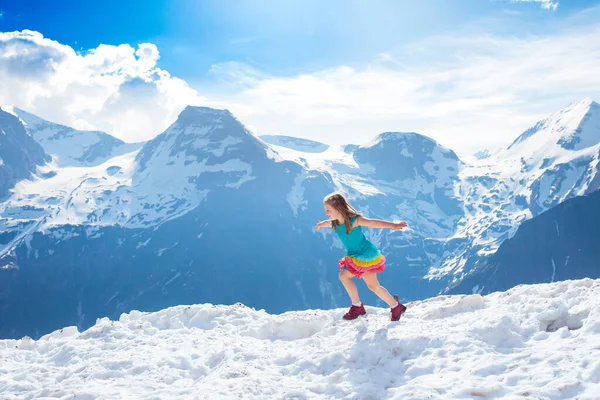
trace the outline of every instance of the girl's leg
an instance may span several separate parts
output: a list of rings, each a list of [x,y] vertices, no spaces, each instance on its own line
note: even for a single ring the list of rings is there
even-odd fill
[[[360,301],[357,288],[355,284],[352,279],[353,275],[346,269],[343,269],[339,275],[340,280],[345,288],[353,304],[357,304],[361,302]]]
[[[371,290],[391,307],[395,307],[398,303],[389,293],[384,287],[379,284],[377,277],[377,273],[373,272],[367,272],[362,275],[363,279],[367,285],[367,287]]]

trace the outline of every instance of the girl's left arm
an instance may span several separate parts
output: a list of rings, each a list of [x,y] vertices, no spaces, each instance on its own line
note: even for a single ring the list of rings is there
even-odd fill
[[[360,215],[357,219],[356,224],[362,226],[373,228],[390,228],[396,230],[402,229],[408,225],[405,221],[398,222],[398,223],[381,220],[373,219],[366,218]]]

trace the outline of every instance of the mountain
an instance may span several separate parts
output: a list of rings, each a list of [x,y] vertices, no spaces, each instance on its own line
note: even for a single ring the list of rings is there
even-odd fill
[[[450,293],[490,293],[496,291],[503,291],[519,284],[541,283],[588,277],[596,278],[600,277],[600,246],[600,190],[586,195],[572,198],[533,218],[522,223],[513,237],[504,241],[496,252],[484,262],[476,272],[466,277],[457,285],[449,290]]]
[[[599,127],[599,117],[600,105],[591,99],[583,99],[539,122],[519,136],[507,149],[507,154],[525,154],[529,155],[534,152],[538,153],[538,157],[530,156],[526,163],[530,166],[540,162],[546,164],[555,158],[565,154],[564,150],[576,151],[585,149],[598,144],[598,138],[595,132]],[[540,147],[544,150],[539,154]]]
[[[53,155],[56,163],[60,166],[97,166],[114,157],[139,149],[143,143],[126,143],[106,133],[98,131],[82,131],[44,120],[18,108],[13,108],[12,112],[22,121],[33,137],[44,149],[47,153]]]
[[[13,196],[3,204],[12,210],[43,209],[46,217],[39,228],[67,225],[108,226],[120,226],[130,228],[151,227],[182,215],[199,205],[210,192],[209,186],[234,188],[256,178],[252,174],[252,168],[263,167],[262,159],[267,158],[268,148],[253,136],[228,112],[187,107],[167,130],[135,151],[114,157],[97,166],[72,168],[58,168],[53,177],[42,184],[35,182],[22,182],[18,189],[19,196]]]
[[[404,301],[431,297],[483,268],[485,262],[527,220],[573,197],[590,192],[597,185],[600,132],[596,124],[598,109],[596,103],[584,100],[538,124],[537,132],[523,135],[515,144],[483,160],[467,163],[436,141],[414,132],[384,132],[365,145],[331,146],[319,153],[269,144],[246,129],[229,111],[189,106],[167,130],[137,149],[111,158],[99,164],[66,167],[54,164],[52,173],[18,181],[0,207],[0,337],[38,336],[61,326],[74,324],[83,330],[101,316],[115,317],[133,309],[156,311],[172,305],[205,302],[232,304],[240,302],[272,312],[303,309],[333,308],[348,304],[347,295],[338,281],[337,260],[344,254],[341,243],[330,230],[314,231],[314,222],[325,219],[322,200],[331,191],[342,191],[366,217],[408,221],[409,229],[398,231],[366,229],[367,236],[387,255],[387,269],[380,282]],[[383,305],[370,291],[361,291],[361,299],[368,304]],[[535,152],[545,144],[551,159]]]
[[[593,192],[600,186],[600,106],[594,101],[583,99],[537,123],[521,135],[507,148],[477,163],[465,164],[460,173],[459,195],[465,205],[465,213],[448,245],[453,247],[453,242],[458,243],[439,268],[433,268],[428,277],[438,278],[452,274],[453,285],[457,282],[482,260],[496,252],[503,241],[513,236],[521,223],[544,212],[571,198]]]
[[[311,140],[303,139],[280,135],[261,135],[260,138],[267,143],[272,145],[284,147],[292,149],[309,153],[320,153],[327,150],[329,146],[325,144]]]
[[[36,172],[36,168],[43,165],[50,160],[50,157],[45,153],[43,149],[30,135],[24,128],[16,116],[0,108],[0,198],[6,196],[11,188],[19,181],[30,177],[32,173]]]
[[[95,399],[131,398],[256,399],[474,399],[483,398],[595,400],[599,398],[600,363],[598,356],[600,335],[600,280],[583,279],[542,285],[523,285],[505,292],[486,295],[441,296],[408,304],[408,310],[399,322],[390,322],[387,309],[366,306],[367,315],[351,322],[340,320],[346,309],[296,311],[275,315],[239,304],[228,306],[212,304],[181,305],[150,313],[135,310],[112,319],[100,318],[89,329],[82,331],[73,326],[63,327],[36,340],[26,337],[19,340],[0,340],[0,358],[2,362],[1,386],[4,399],[53,397]]]
[[[158,310],[166,306],[203,301],[233,303],[240,301],[278,311],[336,304],[342,293],[339,287],[328,287],[337,277],[336,254],[330,251],[331,243],[314,234],[312,222],[322,216],[322,195],[332,189],[324,177],[305,177],[319,197],[318,203],[306,203],[307,210],[300,210],[306,223],[299,224],[290,201],[302,168],[297,164],[285,160],[248,131],[227,110],[187,107],[168,129],[135,152],[114,158],[97,167],[63,168],[39,186],[20,181],[13,196],[3,203],[0,213],[5,235],[0,259],[5,267],[0,269],[0,337],[39,336],[69,322],[82,328],[91,326],[101,315],[116,316],[131,309]]]

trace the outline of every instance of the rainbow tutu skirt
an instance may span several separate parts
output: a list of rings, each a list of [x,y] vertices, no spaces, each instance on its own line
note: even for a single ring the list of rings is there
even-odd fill
[[[353,276],[360,278],[364,273],[369,272],[377,272],[375,273],[383,272],[385,268],[385,258],[382,254],[378,254],[378,255],[372,258],[367,258],[351,256],[346,256],[339,261],[340,270],[346,269],[351,272]]]

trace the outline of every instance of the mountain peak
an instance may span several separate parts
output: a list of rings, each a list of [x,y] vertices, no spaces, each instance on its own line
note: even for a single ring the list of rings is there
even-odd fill
[[[182,123],[203,124],[219,123],[225,120],[230,119],[237,121],[237,120],[229,110],[225,109],[217,109],[201,106],[192,106],[188,105],[182,110],[177,119],[177,121]]]
[[[219,109],[206,106],[197,106],[187,105],[182,112],[183,113],[209,114],[212,115],[216,114],[218,115],[225,114],[232,115],[230,111],[227,109]]]
[[[176,121],[164,132],[145,144],[137,157],[140,162],[140,170],[144,170],[153,158],[162,169],[165,164],[172,165],[178,165],[174,160],[182,156],[185,165],[192,164],[199,166],[219,164],[231,159],[251,160],[257,153],[265,154],[267,146],[255,136],[229,111],[203,107],[187,106],[179,115]]]
[[[457,161],[459,160],[456,154],[451,150],[445,147],[430,137],[414,132],[385,132],[376,136],[374,140],[367,144],[359,148],[364,149],[387,148],[391,151],[399,151],[398,155],[412,157],[412,154],[418,153],[423,154],[431,154],[437,149],[446,157]]]
[[[13,107],[12,114],[19,118],[29,131],[33,137],[44,149],[46,153],[52,155],[56,163],[61,166],[96,166],[115,156],[139,149],[143,143],[127,143],[107,133],[99,131],[78,130],[64,125],[46,120],[29,112]]]
[[[594,106],[598,106],[599,104],[591,98],[584,98],[576,102],[574,102],[567,108],[575,108],[580,107],[589,108]]]
[[[589,98],[584,98],[551,115],[546,119],[540,121],[520,135],[506,150],[525,148],[529,151],[537,151],[542,148],[554,147],[559,146],[563,149],[577,151],[596,145],[600,142],[599,138],[600,124],[600,104]]]
[[[413,140],[418,140],[433,141],[433,140],[423,135],[413,132],[394,132],[388,131],[390,132],[384,132],[376,136],[372,142],[365,147],[369,147],[376,144],[380,142],[402,141]]]
[[[429,137],[413,132],[385,132],[380,134],[371,142],[356,149],[353,153],[355,160],[360,164],[367,164],[374,169],[375,174],[379,179],[390,181],[409,179],[415,179],[419,176],[425,177],[426,180],[432,182],[439,178],[444,180],[447,175],[455,175],[458,170],[459,159],[455,153]],[[430,170],[429,166],[434,164],[443,166],[443,173],[437,170]]]
[[[187,138],[186,141],[194,140],[198,141],[197,147],[201,147],[207,144],[206,140],[212,143],[217,142],[233,137],[243,141],[250,139],[250,138],[258,142],[257,138],[227,109],[217,109],[201,106],[192,106],[188,105],[182,110],[177,119],[164,133],[167,136],[183,136]]]

